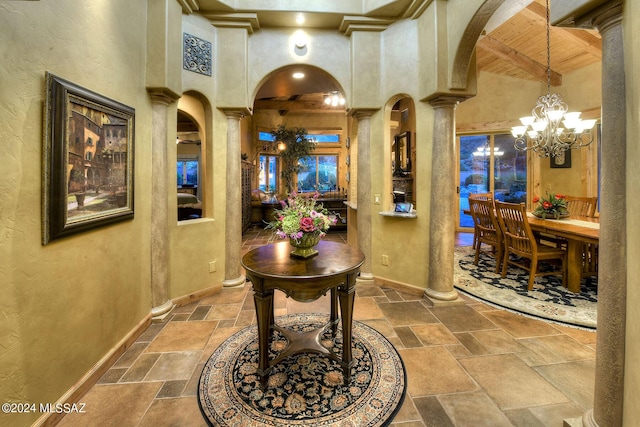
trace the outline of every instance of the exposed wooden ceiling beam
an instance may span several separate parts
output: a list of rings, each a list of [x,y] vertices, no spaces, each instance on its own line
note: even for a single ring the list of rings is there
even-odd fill
[[[601,58],[602,50],[602,39],[586,30],[553,26],[552,30],[563,36],[561,37],[570,37],[581,45],[585,50],[585,52],[597,56],[595,57]],[[546,7],[541,4],[533,2],[526,8],[521,11],[523,16],[539,25],[546,27]]]
[[[479,41],[478,46],[487,50],[502,59],[509,62],[515,66],[531,75],[537,79],[544,82],[547,81],[547,69],[546,65],[540,63],[530,58],[518,51],[489,36],[485,36]],[[551,70],[551,85],[559,87],[562,83],[562,76],[558,73]]]
[[[588,31],[583,29],[579,29],[567,28],[555,27],[563,32],[566,36],[570,37],[579,42],[579,43],[585,50],[585,52],[591,54],[600,59],[602,58],[602,39]]]

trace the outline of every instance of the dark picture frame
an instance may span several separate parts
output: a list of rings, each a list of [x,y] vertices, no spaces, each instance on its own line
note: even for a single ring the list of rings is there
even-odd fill
[[[394,151],[394,171],[393,176],[407,176],[411,171],[411,132],[404,132],[395,136],[392,148],[393,153]]]
[[[42,182],[42,244],[74,234],[121,221],[134,218],[134,137],[135,109],[86,89],[47,72],[46,77],[46,90]]]
[[[571,149],[569,149],[564,151],[564,154],[560,156],[550,156],[550,168],[571,168]]]

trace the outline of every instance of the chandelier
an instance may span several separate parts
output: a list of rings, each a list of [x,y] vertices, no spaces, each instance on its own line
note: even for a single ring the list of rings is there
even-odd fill
[[[522,125],[512,127],[511,132],[515,139],[514,146],[517,150],[531,150],[541,157],[557,156],[562,155],[567,149],[576,149],[587,146],[593,142],[593,136],[589,130],[595,125],[596,119],[582,120],[579,112],[567,112],[568,108],[560,94],[551,94],[550,37],[550,11],[549,0],[546,0],[546,31],[547,53],[547,94],[539,97],[535,106],[532,111],[532,116],[520,118]]]
[[[324,97],[324,103],[331,106],[335,107],[339,105],[341,106],[345,105],[345,100],[343,96],[337,91],[334,91]]]

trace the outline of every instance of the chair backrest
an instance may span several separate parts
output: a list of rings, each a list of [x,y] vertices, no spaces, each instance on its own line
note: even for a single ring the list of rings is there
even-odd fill
[[[497,218],[495,214],[493,200],[491,199],[470,198],[469,201],[471,213],[476,227],[483,233],[497,233],[498,237],[501,241],[501,233]]]
[[[567,203],[567,209],[572,217],[573,216],[594,217],[596,212],[597,204],[597,197],[587,197],[565,196],[565,200]]]
[[[487,193],[479,193],[471,194],[468,196],[469,200],[473,199],[480,200],[493,200],[494,198],[493,193],[489,192]]]
[[[530,257],[537,249],[536,241],[528,221],[525,204],[519,204],[507,203],[496,201],[495,204],[497,217],[503,232],[506,246],[513,252],[526,257]]]

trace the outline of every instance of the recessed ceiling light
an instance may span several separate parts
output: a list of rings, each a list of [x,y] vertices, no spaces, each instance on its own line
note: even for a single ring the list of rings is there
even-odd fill
[[[301,79],[304,78],[305,74],[301,72],[294,72],[293,74],[293,78],[297,79]]]
[[[296,16],[296,23],[299,25],[303,24],[305,20],[304,15],[302,13],[298,13]]]

